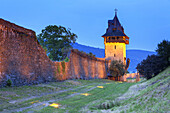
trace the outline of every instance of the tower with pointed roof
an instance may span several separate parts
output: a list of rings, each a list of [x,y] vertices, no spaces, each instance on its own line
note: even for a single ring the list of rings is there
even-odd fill
[[[115,16],[113,20],[108,20],[108,27],[105,34],[102,37],[104,38],[105,50],[105,58],[108,60],[121,60],[125,65],[126,63],[126,44],[129,44],[129,37],[124,33],[124,29],[121,25],[118,19],[117,15],[117,11],[115,8]]]

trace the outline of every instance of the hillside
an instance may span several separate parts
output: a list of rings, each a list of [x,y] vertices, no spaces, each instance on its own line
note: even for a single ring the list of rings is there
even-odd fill
[[[156,52],[147,51],[141,50],[127,50],[127,58],[130,58],[131,61],[130,64],[128,71],[131,72],[136,72],[136,69],[135,69],[138,63],[139,63],[149,55],[156,54]],[[75,49],[79,49],[77,50],[83,51],[87,53],[91,52],[97,56],[95,57],[104,58],[104,49],[97,48],[83,45],[76,43],[74,45],[73,43],[73,48]]]
[[[105,113],[112,112],[120,113],[119,112],[123,113],[125,112],[130,113],[128,112],[143,113],[153,113],[157,112],[162,113],[169,113],[170,111],[169,102],[170,104],[170,67],[167,68],[167,69],[160,73],[155,77],[147,81],[131,86],[127,92],[121,96],[114,100],[115,101],[119,102],[119,105],[115,106],[110,109],[106,110],[100,110]]]

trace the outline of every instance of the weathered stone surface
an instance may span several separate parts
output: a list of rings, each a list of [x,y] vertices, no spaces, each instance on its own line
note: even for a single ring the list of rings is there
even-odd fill
[[[105,60],[94,58],[88,57],[87,55],[79,53],[78,51],[72,50],[71,54],[70,55],[70,61],[66,63],[58,62],[52,62],[47,56],[45,52],[41,46],[38,42],[34,31],[27,29],[24,28],[9,22],[2,19],[0,19],[0,87],[5,86],[8,79],[12,80],[12,85],[15,86],[26,85],[35,84],[53,81],[71,79],[84,79],[101,78],[105,78],[106,76],[106,71]]]
[[[52,81],[54,77],[53,78],[54,71],[53,66],[53,62],[49,60],[45,52],[42,48],[38,43],[36,37],[35,32],[31,30],[18,26],[12,23],[6,21],[2,19],[0,19],[0,31],[1,37],[0,35],[1,40],[0,45],[0,70],[2,78],[1,79],[1,86],[6,84],[7,79],[10,79],[15,86],[22,85],[33,84],[45,82],[50,81]]]

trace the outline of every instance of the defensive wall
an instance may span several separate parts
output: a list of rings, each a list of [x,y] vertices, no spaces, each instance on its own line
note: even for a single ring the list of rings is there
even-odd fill
[[[109,65],[111,61],[107,60],[104,59],[106,58],[97,58],[84,53],[77,50],[71,50],[69,62],[54,62],[50,60],[46,54],[45,50],[43,49],[37,40],[36,35],[34,31],[30,30],[9,22],[0,18],[0,87],[6,86],[8,81],[12,82],[12,86],[16,86],[36,84],[54,81],[58,81],[70,79],[88,79],[107,78],[107,70]],[[130,75],[128,74],[117,78],[119,79],[117,80],[126,81],[126,78],[130,77],[134,78],[135,74]],[[113,80],[116,79],[112,77]]]
[[[38,42],[34,31],[21,27],[15,24],[14,24],[2,19],[0,19],[0,87],[2,87],[6,85],[8,80],[10,80],[11,81],[13,86],[28,85],[48,82],[61,80],[72,79],[89,79],[102,78],[106,78],[106,69],[108,66],[108,62],[104,59],[93,57],[81,52],[74,50],[71,51],[70,58],[69,62],[54,62],[49,59],[46,54],[45,51]]]

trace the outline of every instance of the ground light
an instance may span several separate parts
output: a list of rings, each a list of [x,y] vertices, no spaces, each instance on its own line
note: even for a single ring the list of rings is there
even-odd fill
[[[105,84],[109,84],[111,83],[107,83]]]
[[[48,106],[50,106],[56,108],[58,108],[60,105],[57,103],[53,103]]]
[[[38,100],[37,101],[29,102],[32,104],[40,102]]]
[[[96,86],[99,88],[105,88],[102,86]]]
[[[92,94],[86,93],[82,93],[81,95],[88,96]]]

